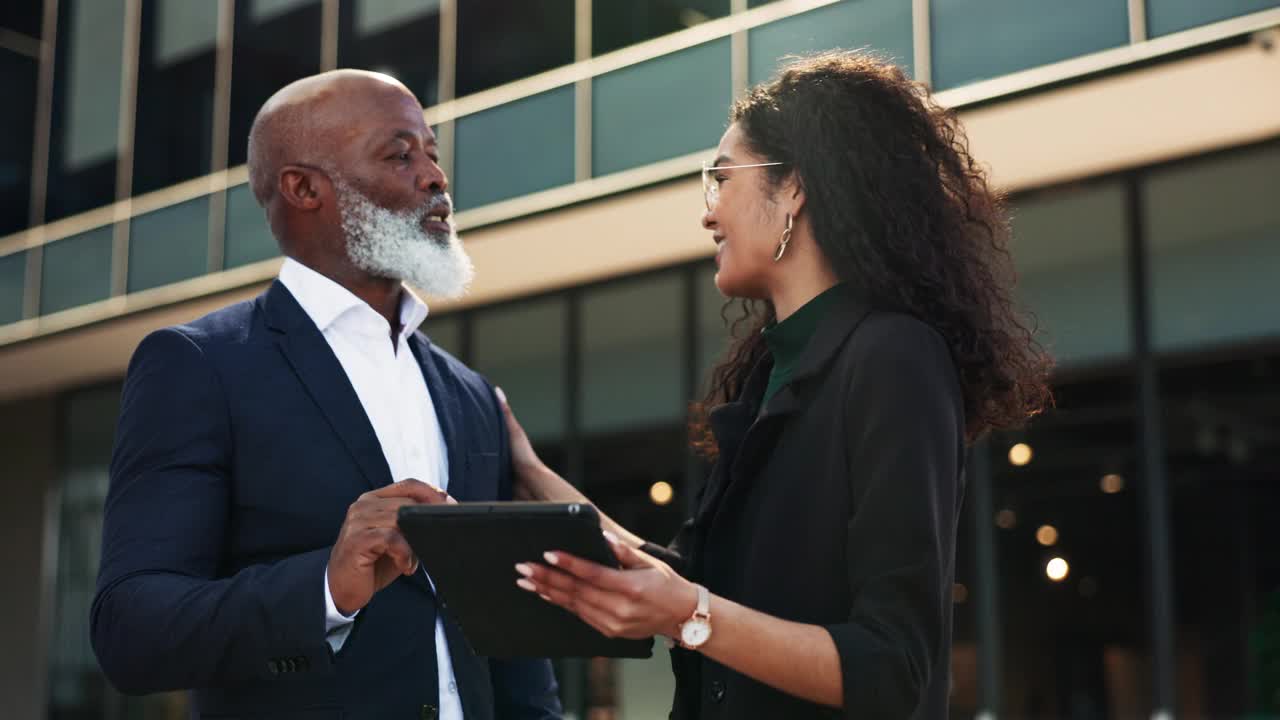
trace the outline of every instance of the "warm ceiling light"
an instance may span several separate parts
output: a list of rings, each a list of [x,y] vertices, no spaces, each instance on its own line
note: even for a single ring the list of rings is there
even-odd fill
[[[1069,566],[1066,560],[1060,557],[1054,557],[1046,563],[1045,572],[1048,578],[1055,582],[1060,582],[1066,578],[1069,572]]]
[[[1021,467],[1030,463],[1033,456],[1032,448],[1027,443],[1019,443],[1014,445],[1009,449],[1008,456],[1009,461],[1012,465]]]
[[[1036,538],[1040,545],[1048,547],[1056,544],[1059,538],[1059,534],[1057,530],[1054,526],[1045,524],[1038,528],[1036,532]]]
[[[1010,509],[1002,509],[995,514],[995,524],[1002,529],[1011,529],[1015,527],[1017,523],[1017,517],[1015,512]]]
[[[660,481],[653,484],[650,489],[649,495],[652,502],[657,505],[664,506],[668,504],[672,501],[674,495],[674,491],[671,485],[664,481]]]
[[[1105,474],[1100,481],[1100,487],[1102,491],[1107,494],[1115,494],[1120,492],[1124,489],[1125,481],[1121,475],[1117,474]]]

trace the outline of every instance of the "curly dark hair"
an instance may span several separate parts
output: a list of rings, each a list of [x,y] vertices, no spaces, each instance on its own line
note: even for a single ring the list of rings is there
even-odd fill
[[[950,349],[964,396],[967,440],[971,443],[990,431],[1020,425],[1051,402],[1048,377],[1052,363],[1014,302],[1012,262],[1007,247],[1010,229],[1004,203],[969,152],[967,140],[954,112],[936,104],[926,87],[909,79],[900,68],[866,52],[830,52],[799,58],[784,66],[772,80],[752,88],[733,106],[729,120],[739,126],[750,150],[768,160],[786,164],[768,168],[763,181],[773,191],[792,172],[806,194],[806,208],[818,246],[838,277],[876,308],[906,313],[930,325],[942,335]],[[717,451],[705,417],[710,407],[736,399],[753,367],[766,351],[760,329],[776,318],[768,301],[742,301],[741,315],[732,325],[733,343],[713,374],[706,398],[693,406],[691,429],[694,448],[712,457]]]

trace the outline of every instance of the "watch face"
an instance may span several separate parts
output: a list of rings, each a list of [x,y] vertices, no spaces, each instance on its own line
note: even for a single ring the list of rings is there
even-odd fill
[[[709,639],[711,632],[711,627],[707,621],[699,619],[692,619],[683,624],[681,631],[681,640],[686,646],[693,647],[697,647],[703,644]]]

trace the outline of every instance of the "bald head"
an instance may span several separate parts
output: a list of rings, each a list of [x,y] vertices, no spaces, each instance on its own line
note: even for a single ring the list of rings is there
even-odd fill
[[[341,173],[343,169],[336,150],[355,139],[361,128],[361,119],[377,104],[392,101],[417,103],[416,97],[401,83],[388,75],[359,70],[345,69],[323,73],[298,80],[281,89],[266,101],[255,117],[248,140],[248,166],[251,188],[259,204],[267,208],[278,191],[276,187],[281,169],[289,165],[303,165]]]

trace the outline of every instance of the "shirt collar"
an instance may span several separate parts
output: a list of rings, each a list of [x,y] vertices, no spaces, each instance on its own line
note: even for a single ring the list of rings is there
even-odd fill
[[[279,279],[322,333],[326,331],[341,319],[344,325],[352,324],[353,329],[365,329],[385,335],[390,331],[386,320],[358,297],[331,279],[292,258],[285,258],[279,274]],[[411,290],[403,284],[399,312],[402,337],[406,337],[417,331],[428,315],[428,306]]]

